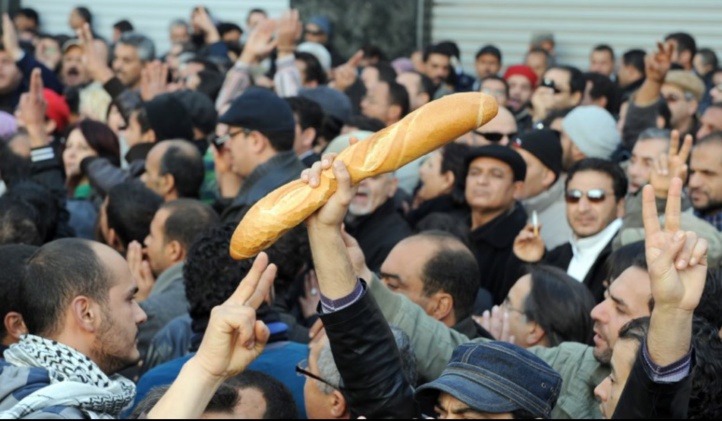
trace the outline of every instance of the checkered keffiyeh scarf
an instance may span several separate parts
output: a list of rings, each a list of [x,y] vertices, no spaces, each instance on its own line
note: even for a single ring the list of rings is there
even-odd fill
[[[130,380],[118,375],[108,376],[93,362],[86,356],[68,346],[32,335],[25,335],[19,343],[10,347],[4,354],[6,361],[20,367],[34,367],[46,369],[49,373],[50,385],[27,396],[8,411],[0,412],[0,419],[18,419],[52,406],[63,406],[76,408],[92,419],[107,418],[115,418],[132,403],[135,396],[135,386]]]

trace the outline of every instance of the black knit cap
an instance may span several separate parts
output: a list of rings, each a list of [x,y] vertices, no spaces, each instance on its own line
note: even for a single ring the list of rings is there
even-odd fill
[[[465,160],[466,173],[468,174],[468,169],[471,162],[480,157],[487,157],[497,159],[509,165],[512,170],[514,177],[514,181],[524,181],[526,174],[526,164],[521,155],[509,147],[494,144],[486,146],[471,148]]]
[[[562,169],[562,157],[563,153],[559,134],[556,131],[547,129],[525,131],[512,140],[511,147],[524,149],[537,158],[546,167],[558,177]]]

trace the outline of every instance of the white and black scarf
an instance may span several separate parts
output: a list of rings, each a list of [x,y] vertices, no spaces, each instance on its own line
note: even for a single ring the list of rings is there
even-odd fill
[[[50,382],[49,386],[43,388],[25,397],[10,410],[0,413],[1,419],[18,419],[51,406],[63,406],[76,408],[91,418],[115,418],[132,403],[135,396],[135,385],[129,380],[119,375],[108,376],[92,361],[86,356],[68,346],[32,335],[25,335],[19,343],[10,347],[4,354],[6,361],[20,367],[36,367],[48,370]]]

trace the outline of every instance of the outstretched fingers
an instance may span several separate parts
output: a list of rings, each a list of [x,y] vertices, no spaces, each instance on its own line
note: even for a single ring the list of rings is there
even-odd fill
[[[250,270],[246,276],[240,283],[236,290],[227,302],[237,305],[246,305],[257,309],[263,301],[275,277],[277,269],[273,264],[269,265],[268,255],[262,251],[256,258]]]
[[[646,239],[648,239],[661,231],[656,205],[654,189],[650,184],[643,187],[642,196],[642,210],[643,224],[644,226]]]
[[[665,215],[665,230],[672,233],[676,232],[680,229],[681,207],[682,181],[678,177],[674,177],[671,182],[668,194]],[[655,215],[656,213],[656,205],[655,207]]]

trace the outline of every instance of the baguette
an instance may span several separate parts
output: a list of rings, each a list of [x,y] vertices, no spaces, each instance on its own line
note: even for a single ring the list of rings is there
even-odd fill
[[[336,159],[345,163],[354,185],[366,178],[396,170],[408,163],[425,155],[486,123],[496,116],[498,107],[494,97],[476,92],[449,95],[427,104],[408,115],[400,121],[343,150]],[[275,190],[256,203],[247,213],[236,229],[231,239],[230,252],[232,258],[239,260],[252,257],[271,245],[286,232],[302,222],[322,206],[336,190],[336,181],[331,169],[322,171],[319,187],[313,188],[300,180],[293,181]]]

